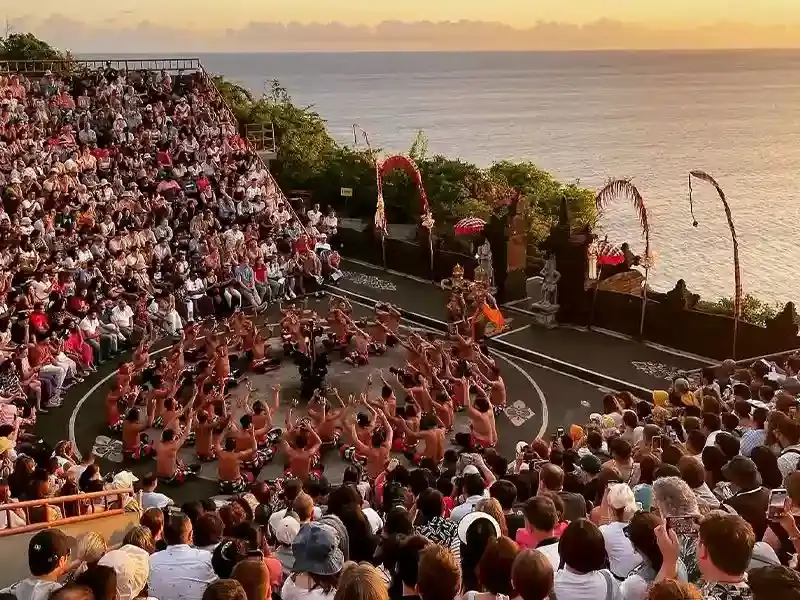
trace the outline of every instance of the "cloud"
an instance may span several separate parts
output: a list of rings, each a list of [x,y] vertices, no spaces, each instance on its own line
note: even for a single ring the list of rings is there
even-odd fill
[[[120,20],[107,20],[102,25],[85,23],[63,15],[52,15],[41,20],[28,15],[11,23],[17,31],[30,31],[58,46],[79,53],[230,52],[303,51],[405,51],[444,50],[455,51],[645,49],[779,48],[800,47],[800,25],[758,25],[722,22],[712,25],[681,28],[663,28],[611,20],[600,20],[584,25],[555,22],[541,22],[530,28],[515,28],[506,24],[482,21],[415,22],[385,21],[374,27],[345,25],[340,23],[286,23],[253,21],[241,28],[205,30],[152,22],[147,20],[125,26]]]

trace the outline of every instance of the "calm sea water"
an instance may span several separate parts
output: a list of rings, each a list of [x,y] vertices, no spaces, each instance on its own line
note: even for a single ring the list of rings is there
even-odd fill
[[[278,78],[300,104],[314,104],[338,139],[352,143],[352,123],[358,123],[370,133],[372,144],[393,151],[407,151],[418,128],[426,131],[430,152],[461,157],[485,166],[499,159],[530,160],[564,180],[574,180],[596,189],[609,178],[632,178],[645,198],[649,212],[657,264],[650,277],[654,288],[669,289],[679,277],[705,298],[733,295],[732,243],[721,205],[711,187],[697,183],[695,197],[699,228],[693,229],[687,197],[687,174],[690,169],[704,169],[716,177],[729,198],[741,246],[744,291],[769,300],[800,300],[800,289],[795,278],[800,259],[800,194],[797,187],[800,155],[800,51],[755,51],[751,52],[436,53],[299,54],[202,55],[205,66],[259,91],[269,79]],[[602,226],[613,242],[630,241],[635,250],[644,250],[635,211],[622,200],[605,215]]]

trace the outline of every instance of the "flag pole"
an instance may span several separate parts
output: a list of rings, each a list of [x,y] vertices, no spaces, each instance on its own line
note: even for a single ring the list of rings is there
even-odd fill
[[[379,230],[381,246],[382,262],[384,270],[387,270],[386,250],[386,238],[387,230],[386,226],[385,209],[383,201],[382,188],[379,165],[374,151],[371,146],[368,134],[360,125],[353,123],[354,145],[358,146],[358,131],[362,134],[372,162],[376,171],[377,195],[376,213],[374,219],[374,226]]]

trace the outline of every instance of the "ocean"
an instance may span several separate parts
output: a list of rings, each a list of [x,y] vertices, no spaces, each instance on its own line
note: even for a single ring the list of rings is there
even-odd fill
[[[267,81],[277,78],[299,104],[315,106],[337,139],[353,144],[352,124],[357,123],[370,134],[372,145],[393,152],[407,152],[417,129],[426,132],[430,151],[487,165],[501,159],[530,160],[560,178],[597,190],[610,178],[631,178],[646,200],[651,226],[651,244],[657,260],[650,279],[652,287],[667,291],[680,278],[705,299],[734,295],[732,242],[721,203],[710,186],[697,182],[694,197],[698,227],[693,229],[687,194],[688,170],[704,169],[718,180],[729,200],[740,244],[744,292],[768,301],[800,300],[800,291],[793,278],[800,263],[800,207],[797,185],[800,160],[800,51],[672,52],[216,54],[200,55],[205,67],[259,92]],[[601,234],[618,244],[628,240],[636,252],[643,252],[644,245],[635,211],[622,199],[604,214]]]

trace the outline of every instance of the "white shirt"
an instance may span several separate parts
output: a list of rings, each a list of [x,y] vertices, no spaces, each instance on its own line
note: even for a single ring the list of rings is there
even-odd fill
[[[79,325],[80,329],[87,334],[93,337],[97,332],[100,326],[100,322],[98,318],[91,319],[88,315],[81,320]]]
[[[142,492],[141,498],[142,502],[143,510],[147,510],[150,508],[157,508],[161,509],[167,506],[174,504],[173,500],[169,497],[163,494],[156,492]]]
[[[485,494],[467,497],[463,503],[453,508],[451,512],[450,519],[458,523],[464,516],[474,511],[475,506],[482,500],[488,497],[488,489],[483,493]]]
[[[207,551],[196,549],[184,544],[170,546],[164,550],[153,554],[150,558],[150,571],[148,587],[149,594],[160,600],[201,600],[206,587],[218,579],[211,565],[211,553]]]
[[[625,535],[623,530],[626,524],[619,522],[613,522],[599,528],[603,536],[607,553],[609,557],[611,572],[619,578],[624,578],[637,566],[641,563],[642,559],[640,555],[635,551],[630,541]]]
[[[575,573],[566,568],[556,571],[554,581],[554,594],[560,600],[606,600],[609,596],[609,583],[600,571],[593,571],[585,574]],[[619,584],[609,572],[608,577],[610,581],[611,591],[611,600],[619,600],[621,595]]]
[[[560,564],[559,543],[553,543],[535,548],[536,551],[542,553],[549,560],[554,572],[558,571]]]
[[[332,589],[329,593],[325,593],[322,588],[316,587],[310,590],[296,586],[291,577],[287,577],[281,589],[280,597],[284,600],[333,600],[335,595],[336,589]]]
[[[134,314],[130,306],[126,305],[123,310],[118,306],[114,307],[111,312],[111,322],[120,327],[129,328],[133,327],[133,318]]]
[[[312,226],[318,225],[322,217],[321,211],[316,211],[312,209],[306,212]]]

